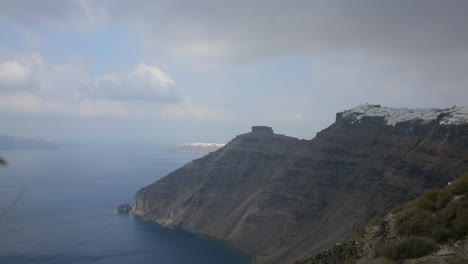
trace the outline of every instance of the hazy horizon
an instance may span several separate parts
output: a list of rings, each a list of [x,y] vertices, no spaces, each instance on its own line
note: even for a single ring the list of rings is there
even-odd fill
[[[249,132],[252,125],[269,125],[278,133],[311,140],[316,133],[334,122],[335,113],[365,103],[373,103],[387,106],[416,108],[466,106],[468,97],[468,33],[468,2],[455,0],[445,1],[426,0],[408,1],[324,1],[212,1],[90,1],[86,0],[54,1],[33,1],[22,0],[0,2],[0,31],[2,35],[0,46],[0,134],[59,142],[150,142],[157,143],[212,142],[226,143],[236,135]]]

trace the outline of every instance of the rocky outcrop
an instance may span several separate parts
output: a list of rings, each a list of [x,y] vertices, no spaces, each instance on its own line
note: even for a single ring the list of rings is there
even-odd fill
[[[135,197],[135,214],[164,225],[174,226],[226,241],[246,253],[256,258],[257,263],[288,263],[320,251],[342,239],[377,215],[383,215],[392,208],[419,195],[424,189],[442,185],[468,170],[468,125],[462,111],[446,109],[430,115],[421,110],[415,115],[401,110],[369,105],[360,108],[339,113],[336,122],[321,132],[312,140],[303,140],[276,134],[269,127],[253,127],[252,132],[238,136],[221,149],[189,163],[156,182],[138,191]]]
[[[117,208],[118,213],[128,213],[132,211],[132,207],[128,204],[127,203],[125,204],[119,205]]]
[[[272,128],[267,126],[253,126],[252,129],[252,133],[258,134],[259,133],[270,134],[274,134],[274,132]]]

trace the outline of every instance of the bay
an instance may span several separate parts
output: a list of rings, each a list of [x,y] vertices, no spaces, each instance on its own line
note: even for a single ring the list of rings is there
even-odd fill
[[[146,222],[127,214],[118,214],[115,209],[117,205],[127,202],[132,203],[135,192],[140,188],[149,184],[200,155],[165,152],[165,145],[139,145],[123,144],[121,145],[64,145],[58,149],[36,150],[13,150],[0,153],[8,162],[8,166],[0,169],[0,210],[5,210],[16,198],[17,202],[0,220],[0,263],[97,263],[101,264],[138,263],[201,263],[205,264],[216,263],[238,264],[252,262],[249,258],[240,254],[222,243],[197,236],[183,231],[166,228],[151,222]]]

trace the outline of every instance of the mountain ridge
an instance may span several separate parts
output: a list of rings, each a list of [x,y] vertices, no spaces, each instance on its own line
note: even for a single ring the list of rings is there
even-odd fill
[[[159,223],[184,229],[228,242],[245,253],[255,257],[258,263],[288,263],[322,250],[345,237],[364,225],[374,216],[384,214],[394,207],[418,196],[424,189],[445,184],[468,169],[468,126],[466,122],[444,124],[438,116],[426,123],[417,118],[388,125],[384,116],[373,116],[360,113],[359,121],[342,114],[346,112],[337,113],[336,122],[320,132],[311,140],[303,140],[276,134],[269,127],[253,127],[251,132],[237,136],[222,148],[188,164],[137,192],[135,198],[134,214]],[[369,105],[368,109],[380,108],[376,105]]]

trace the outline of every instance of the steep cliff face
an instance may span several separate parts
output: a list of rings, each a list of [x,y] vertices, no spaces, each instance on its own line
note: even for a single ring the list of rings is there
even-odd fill
[[[415,197],[427,188],[440,186],[468,170],[468,115],[463,108],[413,110],[388,108],[372,105],[366,105],[337,114],[337,121],[311,140],[301,140],[277,134],[265,127],[253,127],[252,132],[238,136],[221,149],[189,163],[156,182],[138,191],[135,197],[134,213],[165,225],[175,226],[227,241],[246,253],[256,257],[257,263],[287,263],[319,251],[341,239],[376,215],[382,215],[392,208]]]

